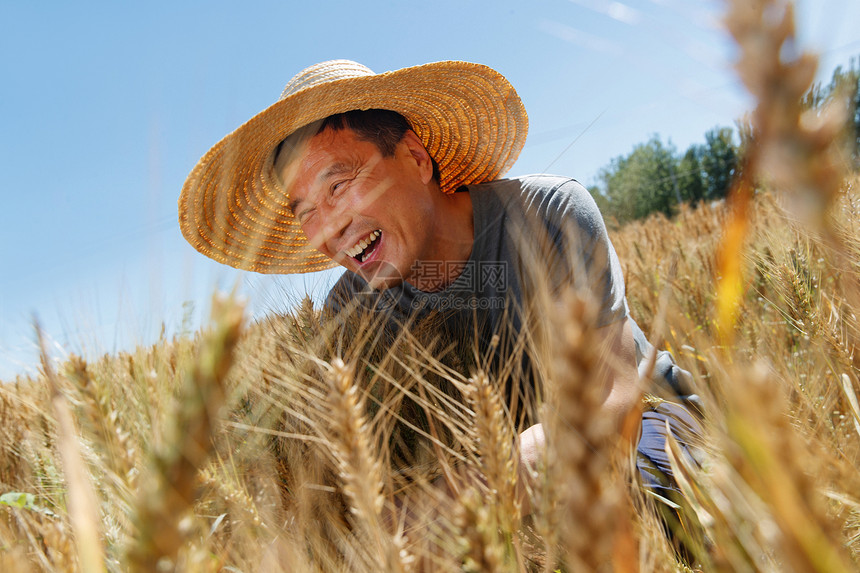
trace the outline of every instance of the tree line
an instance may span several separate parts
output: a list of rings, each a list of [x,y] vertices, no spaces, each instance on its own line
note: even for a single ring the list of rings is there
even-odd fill
[[[754,135],[742,119],[735,123],[739,135],[730,127],[714,127],[705,134],[705,142],[694,144],[680,154],[670,142],[665,144],[658,135],[652,136],[647,142],[636,145],[628,155],[616,157],[598,173],[598,183],[588,189],[610,224],[621,224],[659,212],[671,217],[681,203],[696,204],[700,202],[722,199],[729,193],[734,175],[740,164],[745,149],[754,144]],[[805,96],[801,105],[814,112],[820,112],[826,104],[836,99],[848,109],[845,131],[845,142],[855,169],[860,169],[860,59],[852,59],[848,68],[836,67],[828,84],[815,83]]]

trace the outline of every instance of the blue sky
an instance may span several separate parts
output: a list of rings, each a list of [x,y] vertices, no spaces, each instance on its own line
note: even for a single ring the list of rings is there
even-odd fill
[[[731,126],[750,104],[730,69],[734,49],[719,26],[721,3],[701,0],[483,0],[317,2],[35,2],[0,0],[0,119],[0,192],[4,206],[0,219],[0,379],[36,367],[32,317],[37,314],[59,359],[72,350],[95,356],[155,340],[163,322],[169,335],[188,317],[195,326],[204,318],[212,290],[238,285],[255,314],[290,307],[304,292],[323,293],[335,273],[275,278],[233,271],[201,256],[180,237],[175,203],[185,177],[200,157],[224,135],[274,101],[289,78],[307,65],[333,58],[355,59],[378,72],[437,60],[456,59],[485,63],[504,73],[517,89],[530,116],[530,136],[512,174],[553,172],[593,183],[599,169],[656,133],[682,151],[713,126]],[[855,0],[806,0],[798,9],[803,44],[823,52],[822,75],[860,53],[860,3]]]

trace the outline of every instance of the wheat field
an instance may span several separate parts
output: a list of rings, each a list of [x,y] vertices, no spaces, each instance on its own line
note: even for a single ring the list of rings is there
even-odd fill
[[[683,497],[671,501],[647,495],[637,486],[629,445],[595,416],[597,399],[587,382],[607,359],[595,352],[589,301],[571,294],[559,306],[537,308],[544,329],[503,336],[486,349],[446,334],[432,318],[387,338],[374,318],[359,312],[337,322],[306,300],[290,312],[250,323],[233,296],[215,296],[210,324],[202,332],[91,360],[74,356],[59,363],[43,351],[42,374],[0,383],[0,571],[680,571],[852,571],[860,568],[860,323],[860,176],[852,173],[839,136],[844,119],[837,104],[812,118],[798,103],[813,78],[815,58],[804,53],[788,59],[782,47],[793,35],[791,11],[780,2],[735,2],[728,5],[727,26],[741,48],[737,71],[758,102],[747,121],[749,145],[730,200],[626,225],[611,236],[625,272],[631,314],[656,345],[670,349],[702,397],[704,430],[696,463],[680,455],[676,442],[667,444]],[[534,421],[545,423],[548,447],[538,471],[526,476],[517,472],[517,434]],[[654,388],[645,388],[643,408],[661,399]],[[524,392],[529,375],[539,378],[538,392]],[[521,369],[523,354],[530,356],[533,372]]]

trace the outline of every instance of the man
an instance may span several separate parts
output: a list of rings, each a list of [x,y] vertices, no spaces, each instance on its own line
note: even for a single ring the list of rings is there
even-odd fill
[[[526,325],[534,296],[574,288],[596,300],[598,336],[614,358],[601,376],[602,412],[620,424],[640,398],[638,368],[651,348],[629,316],[620,267],[597,208],[586,190],[574,180],[547,176],[497,180],[514,162],[525,141],[528,119],[518,95],[504,77],[485,66],[460,62],[439,62],[377,75],[355,62],[337,60],[310,67],[291,79],[279,100],[218,143],[200,161],[187,180],[178,204],[183,235],[199,251],[230,266],[266,273],[310,272],[339,264],[347,269],[327,300],[328,308],[344,308],[360,299],[389,316],[394,327],[431,312],[443,312],[448,330],[466,335],[474,332],[483,351],[507,328],[515,334]],[[659,493],[674,488],[663,447],[666,421],[679,430],[697,424],[682,407],[672,411],[650,412],[643,419],[639,469],[645,484]],[[533,466],[543,447],[543,428],[534,424],[520,435],[521,464]],[[664,352],[658,361],[659,376],[680,391],[681,373]]]

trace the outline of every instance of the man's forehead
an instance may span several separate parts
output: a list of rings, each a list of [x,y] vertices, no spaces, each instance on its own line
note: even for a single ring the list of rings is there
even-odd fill
[[[297,176],[301,179],[311,179],[307,182],[318,183],[334,175],[339,175],[353,169],[367,151],[366,147],[367,143],[359,139],[349,130],[339,130],[335,131],[329,129],[313,137],[306,145],[297,159],[299,163]]]

